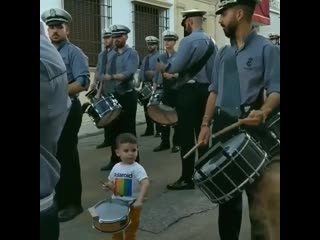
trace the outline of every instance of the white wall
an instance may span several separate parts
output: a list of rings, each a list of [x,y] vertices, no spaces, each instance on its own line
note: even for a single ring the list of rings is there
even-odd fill
[[[280,14],[278,13],[270,12],[270,25],[260,26],[259,26],[258,30],[258,34],[268,37],[269,33],[275,33],[280,34]],[[218,22],[219,16],[217,16],[216,21],[216,30],[215,39],[219,48],[225,45],[229,45],[230,44],[230,40],[226,37],[225,36],[223,31],[222,28]]]
[[[113,0],[112,3],[112,24],[117,24],[124,25],[130,28],[131,32],[129,33],[128,38],[127,44],[131,47],[133,46],[134,39],[133,18],[133,3],[129,0]],[[53,7],[62,8],[63,8],[63,0],[40,0],[40,21],[41,19],[41,14],[46,10]],[[172,5],[170,9],[169,10],[169,19],[170,17],[169,29],[174,29],[174,20],[175,16],[174,9],[174,5]],[[173,0],[166,1],[173,4]]]
[[[40,0],[40,17],[41,19],[41,14],[46,10],[50,8],[62,8],[63,4],[63,0]]]
[[[264,26],[260,26],[259,30],[259,34],[264,36],[267,37],[269,33],[275,33],[280,34],[280,14],[276,13],[270,12],[270,21],[271,21],[270,25]]]
[[[133,5],[130,0],[113,0],[112,3],[112,24],[114,25],[118,24],[127,26],[131,31],[128,36],[127,44],[131,47],[133,46],[134,33],[133,24],[133,12],[132,14],[133,9]]]
[[[172,5],[169,9],[169,30],[174,31],[175,31],[175,8],[174,1],[172,0],[168,2],[172,3]]]
[[[41,18],[41,14],[46,10],[52,8],[61,8],[62,6],[62,4],[63,0],[40,0],[40,21],[43,22]],[[49,37],[47,29],[47,27],[45,27],[46,35]]]

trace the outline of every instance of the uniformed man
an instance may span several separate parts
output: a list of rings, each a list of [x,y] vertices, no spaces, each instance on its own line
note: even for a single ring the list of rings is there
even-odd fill
[[[133,80],[134,75],[138,68],[139,62],[139,56],[136,50],[129,47],[126,43],[130,30],[128,27],[121,25],[114,25],[111,27],[112,37],[114,41],[114,47],[108,55],[106,74],[98,76],[98,80],[103,81],[107,92],[113,94],[115,98],[119,101],[123,109],[118,118],[113,121],[112,126],[113,129],[111,139],[111,147],[112,151],[111,160],[105,170],[111,170],[114,165],[120,161],[119,157],[115,153],[116,144],[115,141],[117,136],[121,133],[131,133],[136,135],[136,121],[137,99],[137,94],[134,89]],[[139,162],[139,155],[137,158],[137,162]]]
[[[257,1],[255,0],[231,0],[229,1],[223,0],[216,14],[221,16],[219,22],[226,36],[230,38],[231,46],[226,46],[219,50],[215,59],[214,67],[212,76],[213,82],[209,88],[210,94],[207,102],[205,114],[203,116],[202,128],[198,138],[198,143],[208,144],[211,120],[214,116],[214,123],[212,127],[212,132],[216,132],[234,122],[239,118],[247,118],[244,122],[246,125],[257,126],[264,122],[269,115],[280,105],[280,53],[279,49],[263,36],[258,35],[252,24],[252,18]],[[239,236],[242,216],[242,195],[240,194],[219,207],[219,232],[222,240],[238,240]],[[264,209],[256,199],[257,193],[263,189],[256,189],[259,184],[259,179],[246,190],[248,196],[251,227],[252,234],[251,239],[281,239],[270,237],[266,218],[267,214],[262,214]],[[237,130],[213,139],[212,145],[219,141],[223,142],[229,139],[232,135],[237,133]],[[247,127],[248,132],[254,134],[258,133],[258,128]],[[263,90],[266,89],[267,95],[267,99],[263,102]],[[273,199],[278,199],[279,196],[272,196]],[[274,204],[274,200],[269,203]]]
[[[150,86],[152,86],[154,75],[155,77],[155,70],[159,53],[158,48],[159,40],[157,37],[153,36],[146,36],[145,40],[149,54],[144,57],[142,62],[141,67],[138,78],[139,82],[143,82],[142,87],[146,84],[150,84]],[[154,125],[155,125],[148,115],[147,113],[147,109],[148,99],[144,104],[144,111],[145,115],[146,123],[147,126],[145,131],[141,136],[141,137],[148,136],[152,136],[154,133]],[[156,125],[156,130],[159,130],[155,132],[160,132],[160,128],[161,127]]]
[[[59,224],[56,206],[54,203],[54,190],[60,176],[60,166],[55,156],[57,149],[57,144],[64,125],[68,115],[71,102],[68,93],[68,80],[65,65],[59,53],[46,36],[44,27],[42,22],[40,22],[40,240],[59,240]]]
[[[174,73],[180,74],[178,80],[180,87],[173,87],[178,89],[177,94],[176,110],[178,115],[178,126],[180,151],[182,162],[182,175],[177,181],[171,184],[167,185],[167,188],[173,190],[194,189],[194,184],[192,180],[192,176],[194,171],[195,154],[191,154],[187,159],[182,158],[195,144],[195,135],[199,133],[206,102],[208,95],[208,87],[211,81],[211,74],[213,66],[214,57],[216,53],[217,49],[210,36],[203,31],[203,17],[207,12],[194,9],[182,12],[184,28],[190,34],[181,41],[179,48],[174,58],[169,60],[168,66],[159,64],[158,69],[163,72],[164,81],[173,82],[171,75]],[[199,156],[201,156],[206,148],[199,149]]]
[[[162,33],[166,51],[158,57],[158,61],[166,65],[170,59],[174,58],[176,52],[174,48],[176,42],[179,38],[175,32],[167,30]],[[165,104],[172,107],[175,107],[175,103],[176,91],[171,89],[166,85],[162,85],[167,82],[163,82],[162,75],[158,70],[154,79],[154,89],[160,88],[164,88],[164,95],[162,101]],[[168,149],[170,149],[170,126],[161,126],[161,141],[160,145],[156,147],[153,151],[156,152]],[[175,153],[181,149],[178,145],[178,141],[177,126],[174,127],[174,132],[172,140],[172,147],[171,152]],[[178,76],[178,74],[167,74],[168,79]]]
[[[68,39],[69,29],[68,25],[72,19],[71,15],[63,9],[56,8],[52,8],[42,13],[42,19],[48,26],[48,31],[51,41],[61,55],[66,66],[69,85],[68,90],[72,103],[68,117],[58,143],[58,147],[57,158],[61,165],[61,177],[56,189],[56,198],[59,210],[58,217],[61,222],[71,220],[83,211],[81,200],[82,186],[81,181],[79,155],[77,147],[78,143],[78,134],[82,120],[82,113],[81,104],[78,98],[79,93],[88,89],[90,83],[89,76],[88,59],[81,49],[71,43]]]
[[[111,30],[108,28],[106,28],[103,33],[103,40],[105,48],[99,55],[97,64],[96,69],[96,74],[105,74],[107,61],[107,56],[113,47],[113,40],[111,34]],[[110,136],[111,136],[110,132],[112,131],[112,127],[109,125],[104,128],[104,140],[102,143],[97,146],[97,149],[106,147],[111,146],[111,141]],[[97,83],[97,79],[96,77],[91,87],[93,89],[98,89]],[[102,87],[102,95],[106,96],[105,92],[108,92]]]

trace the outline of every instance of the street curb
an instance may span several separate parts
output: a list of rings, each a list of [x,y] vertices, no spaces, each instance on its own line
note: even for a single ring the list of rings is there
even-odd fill
[[[90,137],[99,135],[104,133],[103,129],[98,129],[94,132],[90,133],[85,133],[78,135],[78,139],[81,139]],[[141,122],[137,122],[136,125],[141,125],[145,124],[145,121],[139,121]]]

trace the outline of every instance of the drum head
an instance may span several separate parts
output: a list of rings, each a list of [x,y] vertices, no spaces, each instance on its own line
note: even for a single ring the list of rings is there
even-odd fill
[[[110,124],[113,120],[117,118],[121,112],[121,108],[117,108],[112,111],[110,111],[107,113],[98,121],[97,126],[99,128],[103,128]]]
[[[227,201],[239,194],[245,189],[246,185],[252,183],[260,174],[261,170],[265,164],[267,159],[266,153],[256,144],[248,134],[244,133],[240,133],[220,145],[218,144],[213,147],[204,155],[201,158],[195,166],[196,170],[194,174],[194,182],[207,197],[214,203],[222,203]]]
[[[102,223],[111,223],[119,221],[124,217],[129,215],[130,210],[128,206],[117,204],[119,203],[108,202],[104,201],[99,203],[95,206],[95,210],[97,214],[99,217],[99,222]]]
[[[118,102],[113,96],[108,96],[110,97],[103,97],[98,101],[95,104],[96,111],[100,114],[100,118],[97,120],[96,125],[99,128],[103,128],[105,127],[118,117],[121,112],[122,108],[120,104]]]
[[[154,105],[149,104],[149,105],[147,108],[147,112],[150,118],[155,122],[162,125],[168,126],[176,124],[178,120],[178,117],[176,112],[172,107],[159,103],[161,104]]]
[[[235,136],[223,144],[224,148],[224,149],[228,154],[228,155],[232,156],[236,151],[241,149],[241,145],[245,144],[246,143],[245,139],[247,138],[247,134],[243,133],[242,133]]]

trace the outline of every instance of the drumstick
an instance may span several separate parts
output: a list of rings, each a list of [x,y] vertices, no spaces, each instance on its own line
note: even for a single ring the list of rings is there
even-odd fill
[[[100,80],[99,83],[99,88],[97,92],[96,97],[99,99],[101,96],[102,92],[103,80]]]
[[[243,123],[242,120],[239,120],[239,121],[233,124],[232,124],[225,128],[212,135],[212,138],[215,138],[226,132],[238,127]],[[186,158],[194,152],[203,142],[199,142],[201,143],[197,143],[193,148],[189,150],[189,152],[184,155],[183,158],[184,159]]]
[[[226,132],[231,130],[240,126],[243,122],[242,120],[238,120],[238,122],[236,122],[223,129],[212,135],[212,138],[215,138]]]
[[[186,153],[183,157],[184,160],[186,158],[193,153],[203,142],[199,142],[201,143],[197,143],[193,148],[189,150],[190,151]]]

